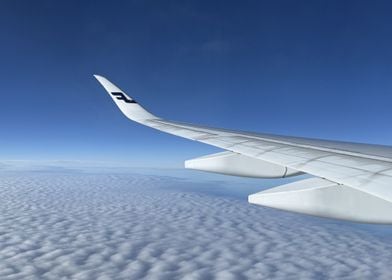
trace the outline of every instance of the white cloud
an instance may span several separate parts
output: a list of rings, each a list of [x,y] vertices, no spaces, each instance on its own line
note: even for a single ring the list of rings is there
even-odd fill
[[[358,279],[376,278],[387,279],[392,278],[392,245],[388,236],[374,235],[367,231],[349,224],[297,215],[249,205],[246,201],[192,192],[180,191],[183,184],[195,184],[191,189],[196,190],[198,184],[164,177],[141,175],[106,175],[35,173],[15,173],[1,175],[0,218],[0,279],[214,279],[327,279],[331,278]]]

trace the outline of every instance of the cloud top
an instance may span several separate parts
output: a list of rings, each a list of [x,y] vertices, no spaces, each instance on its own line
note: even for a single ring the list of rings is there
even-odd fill
[[[391,279],[392,244],[387,237],[374,236],[347,224],[287,213],[250,205],[241,200],[193,192],[179,191],[181,184],[194,184],[165,177],[142,175],[113,175],[17,173],[1,176],[0,181],[2,192],[0,199],[0,279],[220,279],[315,279],[340,278],[351,279],[378,278]]]

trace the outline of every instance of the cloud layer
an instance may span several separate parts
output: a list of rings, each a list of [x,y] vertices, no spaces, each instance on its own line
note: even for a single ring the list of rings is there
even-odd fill
[[[200,193],[181,191],[181,185],[193,183],[166,177],[139,175],[106,175],[35,173],[2,174],[0,178],[0,279],[216,279],[371,279],[392,279],[392,244],[387,236],[376,236],[348,224],[319,219],[267,209],[250,205],[245,201]]]

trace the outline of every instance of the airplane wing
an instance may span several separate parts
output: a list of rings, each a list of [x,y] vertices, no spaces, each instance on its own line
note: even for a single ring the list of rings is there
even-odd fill
[[[306,173],[314,177],[257,193],[249,196],[249,202],[260,205],[291,211],[313,215],[360,222],[377,223],[392,223],[392,148],[387,146],[360,144],[264,134],[259,134],[227,130],[177,122],[162,119],[148,112],[133,99],[105,78],[101,76],[94,75],[126,117],[134,121],[161,131],[221,148],[226,152],[199,158],[186,162],[187,167],[208,171],[234,175],[254,177],[283,177]]]

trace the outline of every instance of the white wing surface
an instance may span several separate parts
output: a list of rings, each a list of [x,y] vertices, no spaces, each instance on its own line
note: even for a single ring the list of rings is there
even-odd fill
[[[271,196],[271,189],[248,197],[251,203],[297,212],[320,216],[363,222],[378,223],[392,223],[392,148],[387,146],[361,144],[320,140],[263,134],[246,133],[182,123],[165,120],[155,116],[144,109],[139,104],[105,78],[95,74],[96,79],[100,82],[126,117],[141,124],[178,136],[212,145],[231,152],[234,156],[226,157],[220,155],[208,157],[209,165],[216,165],[212,170],[223,170],[230,164],[231,170],[236,157],[241,155],[241,164],[238,168],[247,169],[246,158],[249,158],[249,170],[257,166],[256,160],[266,164],[259,167],[275,172],[282,172],[282,176],[264,176],[267,177],[282,177],[305,173],[321,178],[310,183],[315,185],[309,189],[309,180],[297,181],[294,186],[295,192],[291,191],[289,184]],[[241,175],[241,172],[220,172],[226,174]],[[311,205],[323,205],[323,207],[315,207]],[[230,158],[230,163],[224,158]],[[286,206],[282,207],[282,200]],[[279,171],[277,167],[284,168]],[[281,198],[276,201],[276,197]]]

